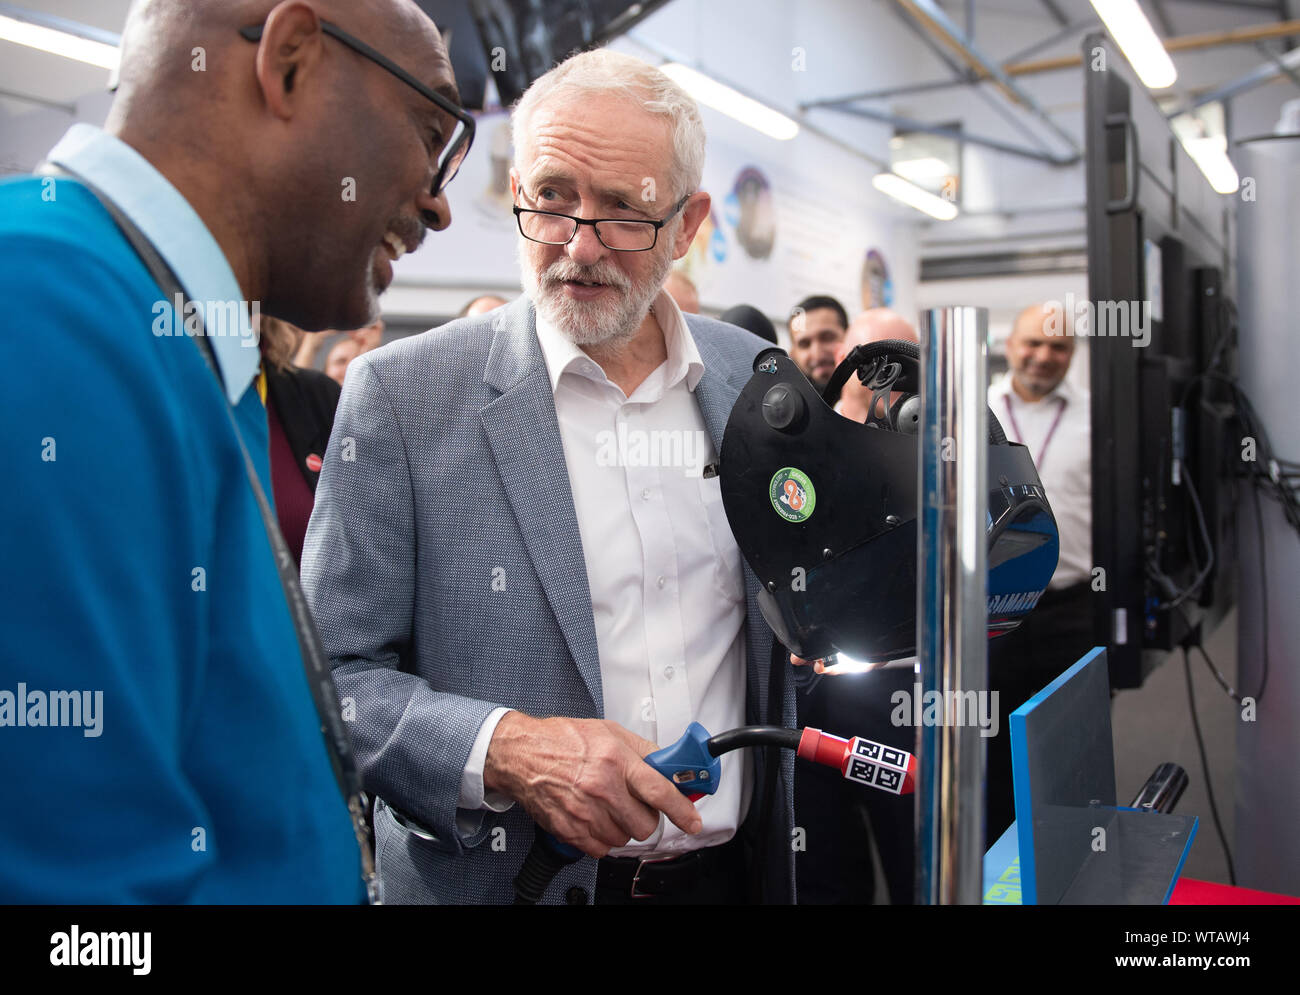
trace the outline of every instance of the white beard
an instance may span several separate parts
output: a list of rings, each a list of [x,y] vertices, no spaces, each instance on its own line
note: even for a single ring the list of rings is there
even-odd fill
[[[636,285],[608,259],[589,267],[577,265],[566,257],[559,259],[539,275],[528,259],[530,242],[520,237],[518,249],[522,285],[542,317],[578,346],[601,346],[618,349],[634,337],[669,273],[672,263],[671,255],[665,252],[644,284]],[[561,281],[574,279],[609,284],[616,293],[602,295],[606,300],[592,301],[573,300],[564,293]]]

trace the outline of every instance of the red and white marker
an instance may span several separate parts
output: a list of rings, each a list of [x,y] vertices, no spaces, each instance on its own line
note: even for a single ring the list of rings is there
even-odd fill
[[[797,753],[800,758],[838,769],[846,779],[894,794],[910,794],[915,790],[916,760],[913,755],[900,749],[858,737],[847,740],[807,726],[803,731]]]

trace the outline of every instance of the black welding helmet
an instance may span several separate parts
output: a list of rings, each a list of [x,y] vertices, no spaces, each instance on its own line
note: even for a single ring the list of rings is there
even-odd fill
[[[765,618],[783,644],[799,656],[812,660],[840,652],[859,660],[879,662],[915,655],[920,362],[918,346],[906,341],[884,341],[856,347],[839,366],[821,396],[782,349],[767,349],[755,359],[755,372],[729,415],[719,460],[721,494],[731,529],[743,556],[760,581],[759,605]],[[1008,442],[995,416],[989,411],[987,552],[990,638],[1014,630],[1038,600],[1055,570],[1059,549],[1058,528],[1027,448]],[[873,393],[866,424],[840,416],[832,408],[849,376],[856,374]]]

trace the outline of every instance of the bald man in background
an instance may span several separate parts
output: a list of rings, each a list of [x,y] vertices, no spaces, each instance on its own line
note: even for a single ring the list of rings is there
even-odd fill
[[[873,342],[892,340],[908,341],[919,345],[919,339],[914,328],[904,317],[888,308],[880,307],[861,311],[850,323],[843,340],[835,351],[835,367],[839,366],[853,348]],[[851,376],[844,386],[835,411],[855,421],[866,422],[872,393],[856,376]]]
[[[1011,440],[1028,446],[1061,531],[1060,561],[1049,586],[1049,596],[1040,601],[1033,616],[1042,618],[1045,609],[1067,592],[1073,592],[1079,608],[1086,606],[1091,570],[1090,394],[1076,388],[1066,379],[1077,343],[1059,305],[1047,304],[1029,306],[1017,316],[1005,347],[1009,371],[989,388],[989,403]]]
[[[0,182],[0,297],[14,326],[41,330],[10,343],[0,446],[10,477],[0,514],[23,527],[9,538],[0,588],[1,725],[23,727],[0,729],[0,765],[6,776],[6,815],[0,822],[0,897],[15,903],[355,903],[363,900],[361,847],[335,778],[286,597],[297,581],[280,579],[254,489],[270,492],[267,413],[254,383],[260,361],[251,313],[259,309],[307,330],[361,327],[373,319],[396,258],[451,222],[443,186],[473,133],[458,105],[448,55],[432,22],[409,0],[142,0],[133,6],[123,36],[121,83],[104,130],[78,123],[47,157],[59,173]],[[414,75],[415,87],[346,44],[339,32],[362,39]],[[170,310],[178,293],[205,317],[201,330]]]
[[[486,313],[506,305],[508,301],[500,296],[489,294],[477,297],[468,302],[457,315],[460,317],[473,316]]]

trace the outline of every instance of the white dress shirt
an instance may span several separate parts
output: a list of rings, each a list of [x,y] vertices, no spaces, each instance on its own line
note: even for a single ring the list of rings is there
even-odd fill
[[[1065,379],[1051,392],[1037,402],[1026,402],[1012,389],[1012,375],[1009,371],[989,388],[989,406],[1002,425],[1008,438],[1028,447],[1044,487],[1060,532],[1060,557],[1049,587],[1058,590],[1091,578],[1091,506],[1090,395],[1074,388]]]
[[[716,454],[693,392],[705,368],[679,307],[661,291],[652,307],[665,336],[667,359],[628,396],[572,341],[538,315],[536,330],[550,377],[586,564],[600,659],[604,717],[662,746],[674,743],[694,720],[714,734],[746,724],[745,595],[741,558],[723,509],[718,478],[704,479],[701,470]],[[723,755],[719,791],[697,802],[704,829],[689,837],[661,816],[659,828],[647,839],[610,851],[613,856],[671,855],[731,840],[749,808],[752,773],[747,750]],[[498,709],[482,725],[462,781],[460,808],[505,810],[510,799],[483,793],[482,772],[491,735],[506,709]]]

